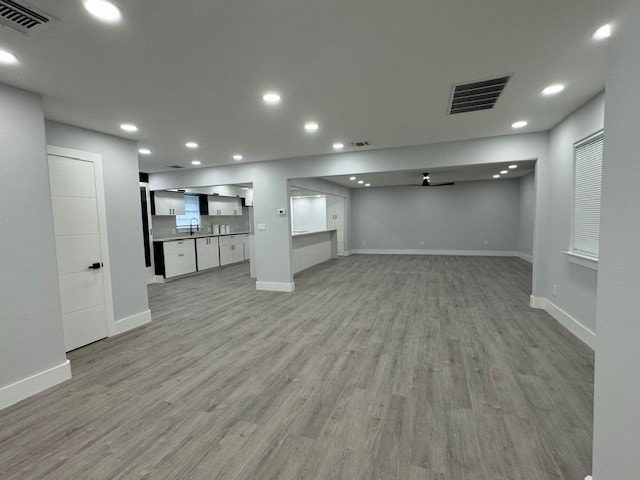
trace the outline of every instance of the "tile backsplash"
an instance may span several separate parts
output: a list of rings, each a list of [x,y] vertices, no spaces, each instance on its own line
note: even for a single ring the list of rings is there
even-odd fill
[[[211,233],[213,225],[229,225],[231,233],[246,232],[252,232],[250,209],[252,207],[243,207],[243,212],[242,216],[201,216],[201,227],[200,232]],[[189,236],[189,232],[179,232],[176,228],[176,223],[175,216],[152,216],[152,226],[154,238],[163,238],[181,235]]]

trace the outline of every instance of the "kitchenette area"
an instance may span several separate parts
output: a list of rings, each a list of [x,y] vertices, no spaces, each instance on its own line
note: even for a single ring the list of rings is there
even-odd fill
[[[148,267],[152,281],[158,283],[211,270],[229,265],[250,261],[253,229],[253,190],[250,185],[225,185],[218,186],[180,189],[148,192],[148,237],[144,243],[149,249],[147,253],[149,257]]]

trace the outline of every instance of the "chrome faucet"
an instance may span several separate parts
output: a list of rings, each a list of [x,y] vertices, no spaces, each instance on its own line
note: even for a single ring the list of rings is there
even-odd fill
[[[196,230],[196,232],[199,231],[199,226],[198,219],[195,218],[195,217],[190,220],[190,235],[191,237],[194,233],[193,227],[194,227],[193,223],[194,219],[196,222],[196,226],[195,224]]]

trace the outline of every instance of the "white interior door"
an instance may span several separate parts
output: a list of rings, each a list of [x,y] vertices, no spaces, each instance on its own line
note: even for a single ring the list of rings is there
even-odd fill
[[[99,202],[104,202],[103,198],[97,197],[95,162],[54,155],[48,156],[60,292],[66,352],[108,336],[104,262],[101,235],[107,235],[100,228]]]

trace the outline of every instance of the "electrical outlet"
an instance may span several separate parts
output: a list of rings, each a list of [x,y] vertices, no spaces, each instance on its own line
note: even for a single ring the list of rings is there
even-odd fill
[[[363,240],[362,243],[362,245],[366,245],[366,241]]]
[[[172,234],[176,234],[176,230],[174,227],[172,230]]]
[[[260,231],[265,231],[267,230],[266,225],[265,223],[258,223],[257,226],[257,230]]]
[[[488,246],[488,240],[484,240],[483,244],[484,246]]]
[[[552,287],[552,294],[555,298],[557,296],[558,288],[557,289],[557,284],[553,284]]]
[[[420,246],[424,246],[424,241],[420,241]]]

